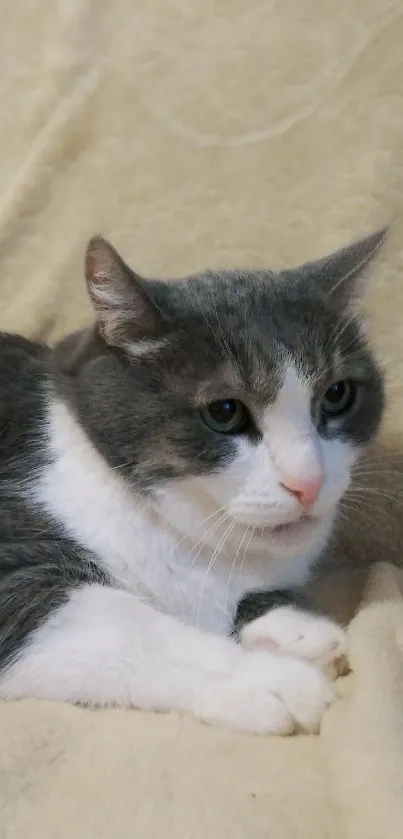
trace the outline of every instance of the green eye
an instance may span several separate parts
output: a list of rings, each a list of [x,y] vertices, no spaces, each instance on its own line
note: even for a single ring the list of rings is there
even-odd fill
[[[323,396],[321,405],[322,411],[327,417],[333,417],[341,415],[350,409],[354,403],[356,398],[356,386],[352,381],[347,379],[335,382],[330,386]]]
[[[200,410],[200,414],[203,421],[210,429],[219,433],[228,434],[234,434],[242,432],[246,427],[248,420],[248,414],[246,408],[240,401],[231,399],[225,399],[212,402]]]

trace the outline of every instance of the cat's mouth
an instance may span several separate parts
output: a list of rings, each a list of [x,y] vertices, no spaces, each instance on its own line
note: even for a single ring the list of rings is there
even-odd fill
[[[276,525],[266,525],[257,529],[262,538],[271,538],[293,536],[302,535],[309,530],[311,530],[314,525],[314,520],[304,515],[303,517]]]

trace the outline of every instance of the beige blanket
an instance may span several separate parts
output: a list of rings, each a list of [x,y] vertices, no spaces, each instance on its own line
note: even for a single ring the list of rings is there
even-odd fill
[[[378,455],[371,461],[368,490],[350,512],[355,525],[339,535],[349,558],[350,569],[331,577],[319,595],[347,617],[359,606],[350,631],[352,675],[339,683],[341,699],[328,713],[320,736],[279,740],[248,737],[199,725],[188,718],[115,711],[99,712],[30,701],[0,706],[0,839],[126,839],[171,839],[263,839],[402,839],[403,830],[403,589],[391,562],[400,563],[402,537],[403,451],[403,314],[403,9],[401,0],[209,0],[59,0],[28,0],[4,5],[0,37],[0,189],[1,327],[50,340],[86,321],[88,312],[81,273],[85,238],[99,229],[112,239],[135,268],[150,274],[183,272],[209,265],[284,265],[316,257],[390,220],[391,238],[374,271],[368,306],[374,317],[374,339],[389,375],[389,410],[383,438],[387,451],[381,476]]]

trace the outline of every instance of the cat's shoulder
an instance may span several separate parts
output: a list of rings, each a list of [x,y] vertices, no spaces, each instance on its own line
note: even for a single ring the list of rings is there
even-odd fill
[[[23,364],[29,359],[44,360],[50,355],[51,351],[48,345],[41,342],[32,340],[16,333],[0,332],[0,365],[2,369],[8,362]]]
[[[45,375],[48,369],[52,353],[47,345],[26,338],[17,334],[0,332],[0,370],[1,398],[7,393],[12,393],[18,388],[22,380],[32,376],[36,372],[37,377]]]
[[[45,345],[25,338],[17,334],[0,333],[0,435],[3,428],[11,422],[16,426],[34,419],[43,403],[44,385],[51,375],[52,363],[52,351]]]

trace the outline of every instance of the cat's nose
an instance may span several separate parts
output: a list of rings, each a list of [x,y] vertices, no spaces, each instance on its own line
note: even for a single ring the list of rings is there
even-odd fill
[[[307,508],[312,506],[315,502],[323,485],[323,474],[310,479],[289,479],[281,482],[281,486],[288,492],[296,497],[302,506]]]

